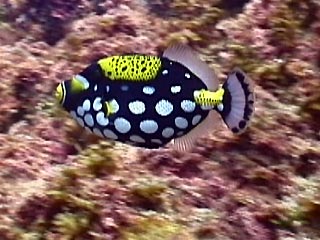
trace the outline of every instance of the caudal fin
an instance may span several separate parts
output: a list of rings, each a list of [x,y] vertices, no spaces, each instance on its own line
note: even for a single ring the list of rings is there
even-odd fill
[[[255,97],[253,89],[253,85],[251,81],[248,77],[242,70],[236,68],[229,74],[227,80],[222,87],[225,91],[223,99],[223,109],[220,113],[224,121],[228,127],[234,133],[240,134],[247,128],[253,115],[254,111],[254,107]]]

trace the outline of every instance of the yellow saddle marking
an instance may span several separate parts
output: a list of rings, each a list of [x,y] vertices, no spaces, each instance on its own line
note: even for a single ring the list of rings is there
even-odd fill
[[[202,89],[199,91],[195,91],[194,94],[194,99],[197,104],[204,106],[210,106],[214,107],[218,105],[222,102],[224,93],[224,89],[222,88],[221,88],[214,92],[208,90]]]
[[[149,81],[155,79],[156,76],[161,66],[161,62],[160,58],[155,56],[133,55],[125,55],[121,56],[113,56],[101,59],[98,63],[102,69],[106,77],[112,80],[140,81]]]

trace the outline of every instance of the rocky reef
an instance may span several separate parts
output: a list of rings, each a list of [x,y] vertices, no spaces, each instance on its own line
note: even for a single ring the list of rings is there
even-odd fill
[[[241,1],[223,0],[95,0],[49,1],[31,0],[3,0],[0,4],[0,231],[0,240],[39,240],[43,239],[86,240],[205,240],[209,239],[242,240],[267,240],[320,239],[320,186],[320,122],[320,4],[318,0],[245,0]],[[105,141],[85,132],[54,103],[53,92],[57,83],[68,78],[102,56],[132,52],[159,54],[172,42],[182,42],[192,46],[215,71],[222,82],[235,65],[245,70],[255,83],[257,98],[256,112],[252,124],[246,133],[235,137],[223,125],[208,137],[199,140],[191,153],[176,152],[169,147],[156,150],[145,150],[118,143]]]

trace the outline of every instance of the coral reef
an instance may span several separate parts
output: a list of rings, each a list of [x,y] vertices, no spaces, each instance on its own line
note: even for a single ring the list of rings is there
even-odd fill
[[[319,83],[320,75],[320,4],[318,0],[245,0],[241,1],[175,0],[131,0],[74,0],[70,1],[50,0],[45,2],[37,0],[5,0],[0,3],[0,180],[0,239],[7,240],[53,239],[88,240],[131,240],[142,239],[185,240],[225,239],[232,240],[319,239],[320,185],[319,181],[320,135],[319,117],[320,109]],[[256,114],[247,132],[240,136],[234,136],[225,128],[219,126],[209,137],[199,139],[191,153],[178,152],[168,147],[155,150],[138,149],[127,145],[103,140],[88,133],[74,122],[54,101],[53,92],[58,82],[68,78],[102,56],[132,52],[155,54],[161,53],[169,43],[177,41],[187,43],[214,69],[222,82],[234,66],[243,68],[255,83],[257,98]]]

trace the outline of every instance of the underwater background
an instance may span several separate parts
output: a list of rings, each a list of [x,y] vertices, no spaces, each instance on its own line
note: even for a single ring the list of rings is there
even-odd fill
[[[320,0],[58,0],[0,0],[0,240],[241,240],[320,240],[320,39]],[[208,137],[199,140],[191,153],[179,152],[169,148],[146,150],[104,140],[87,133],[66,113],[59,108],[54,99],[53,92],[59,82],[69,78],[100,57],[126,53],[160,54],[171,42],[182,42],[192,47],[216,72],[222,83],[233,67],[241,67],[255,83],[257,105],[252,124],[244,134],[236,137],[223,125]]]

